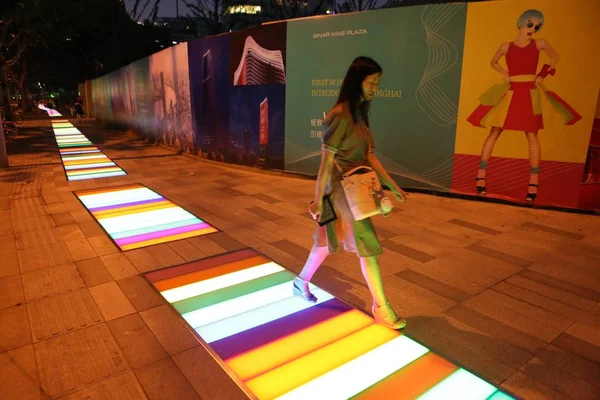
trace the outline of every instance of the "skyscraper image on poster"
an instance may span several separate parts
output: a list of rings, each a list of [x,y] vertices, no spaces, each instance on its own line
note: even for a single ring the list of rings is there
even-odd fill
[[[285,126],[286,60],[286,46],[287,22],[280,22],[234,32],[231,36],[230,85],[230,112],[228,154],[225,159],[229,162],[279,169],[283,169],[283,157]]]
[[[269,133],[269,114],[268,98],[265,98],[260,104],[260,121],[259,144],[264,146],[268,145]]]
[[[229,141],[229,102],[231,83],[229,79],[230,35],[220,35],[220,36],[198,39],[188,42],[188,49],[192,114],[193,119],[192,123],[195,140],[195,151],[205,158],[224,162]]]
[[[216,108],[215,93],[214,70],[213,60],[211,50],[209,49],[202,55],[202,65],[203,65],[201,86],[202,94],[201,105],[199,108],[199,119],[198,128],[203,134],[203,140],[207,143],[212,143],[214,140],[216,132]]]
[[[260,165],[269,168],[283,169],[283,154],[285,119],[285,85],[256,85],[254,86],[237,86],[231,88],[230,109],[230,142],[226,158],[227,162],[249,165]]]
[[[272,84],[286,84],[285,67],[281,50],[269,50],[262,47],[250,36],[247,36],[239,65],[236,70],[234,76],[234,85],[249,85]]]
[[[230,77],[230,85],[237,86],[280,85],[285,85],[287,81],[286,52],[287,22],[278,22],[270,24],[237,31],[231,34],[230,61],[229,73]]]

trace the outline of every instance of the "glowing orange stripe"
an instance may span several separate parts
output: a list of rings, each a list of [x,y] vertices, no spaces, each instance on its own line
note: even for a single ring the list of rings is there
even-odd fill
[[[121,212],[127,213],[131,213],[136,210],[140,210],[145,209],[149,210],[153,207],[168,204],[175,205],[169,201],[164,199],[160,201],[147,204],[134,205],[117,208],[110,209],[106,210],[94,211],[93,214],[97,219],[106,218],[114,216],[110,214],[123,213]]]
[[[97,168],[81,169],[70,170],[66,171],[67,175],[70,176],[78,176],[91,175],[101,173],[106,173],[122,171],[119,167],[115,166],[111,167],[105,167],[101,169]]]
[[[146,241],[139,242],[121,246],[122,250],[129,250],[152,245],[166,242],[171,241],[179,240],[210,233],[217,232],[217,230],[213,227],[184,233]]]
[[[87,160],[86,159],[82,160],[73,160],[63,161],[64,166],[80,165],[90,164],[108,162],[112,161],[108,158],[109,157],[104,156],[103,158],[99,158]]]
[[[262,256],[249,257],[249,258],[225,264],[205,270],[196,271],[191,273],[170,278],[158,281],[153,283],[156,288],[160,292],[197,282],[234,272],[253,267],[270,262],[270,260]]]
[[[257,377],[245,382],[249,389],[259,398],[271,399],[281,395],[361,355],[398,336],[398,332],[379,325],[370,325],[370,326],[277,368],[269,371]]]
[[[134,214],[138,212],[143,212],[179,207],[168,201],[166,201],[161,204],[158,204],[131,206],[131,209],[122,209],[122,208],[110,210],[101,211],[97,214],[98,213],[93,213],[98,220],[103,219],[116,217]]]
[[[355,309],[353,309],[344,313],[312,326],[301,331],[275,341],[225,361],[242,380],[247,380],[311,352],[373,324],[372,318]]]
[[[87,146],[89,147],[81,147],[74,149],[73,148],[69,149],[59,149],[59,151],[60,153],[78,151],[83,151],[96,150],[100,150],[96,147],[92,146]]]
[[[119,187],[94,189],[84,190],[76,192],[76,196],[85,196],[95,194],[113,193],[115,192],[129,190],[134,189],[145,188],[144,186],[137,184],[128,185]]]
[[[384,399],[413,399],[417,398],[423,394],[456,371],[459,367],[433,353],[429,352],[413,362],[371,387],[354,397],[353,399],[367,400]]]
[[[83,169],[67,170],[67,175],[71,175],[74,176],[90,174],[104,172],[118,171],[121,170],[118,166],[109,166],[111,167],[93,168]]]

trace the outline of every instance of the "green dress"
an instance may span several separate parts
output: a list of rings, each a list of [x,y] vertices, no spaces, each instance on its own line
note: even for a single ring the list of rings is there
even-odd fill
[[[369,257],[379,255],[383,252],[370,218],[359,221],[355,221],[347,203],[341,183],[342,174],[358,166],[369,165],[367,158],[368,153],[374,151],[374,144],[372,134],[364,119],[359,116],[357,123],[354,123],[347,104],[340,104],[333,108],[325,119],[323,128],[323,142],[322,149],[334,153],[334,163],[326,191],[331,197],[338,219],[322,227],[318,227],[315,236],[316,247],[327,247],[331,254],[340,252],[340,243],[347,252],[354,252],[360,257]]]

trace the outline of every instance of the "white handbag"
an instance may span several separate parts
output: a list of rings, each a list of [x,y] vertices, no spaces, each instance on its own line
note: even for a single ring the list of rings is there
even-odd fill
[[[341,183],[349,207],[355,220],[359,221],[378,214],[388,214],[392,209],[392,202],[385,194],[376,172],[371,168],[367,166],[358,166],[343,174]],[[335,163],[338,168],[341,173],[341,168]]]

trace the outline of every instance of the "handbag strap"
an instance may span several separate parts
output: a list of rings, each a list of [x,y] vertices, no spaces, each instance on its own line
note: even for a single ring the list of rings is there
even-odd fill
[[[374,172],[374,170],[370,167],[362,165],[363,166],[358,166],[348,171],[344,174],[343,173],[343,178],[345,179],[352,175],[356,172],[360,170],[366,170],[369,172]]]
[[[339,172],[343,175],[343,171],[342,169],[336,161],[335,158],[335,154],[333,160],[333,165],[337,168]]]

